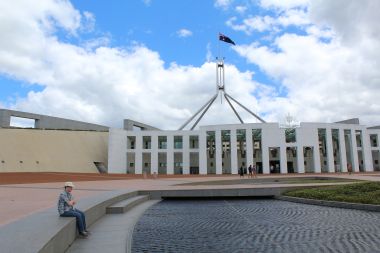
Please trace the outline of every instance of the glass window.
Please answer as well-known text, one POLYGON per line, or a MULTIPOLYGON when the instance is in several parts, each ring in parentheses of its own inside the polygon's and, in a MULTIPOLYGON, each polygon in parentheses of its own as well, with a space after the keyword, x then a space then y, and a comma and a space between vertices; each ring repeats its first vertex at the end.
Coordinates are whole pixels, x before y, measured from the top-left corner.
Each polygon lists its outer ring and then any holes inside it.
POLYGON ((189 143, 190 145, 190 149, 198 149, 199 147, 199 137, 197 136, 190 136, 189 139, 190 143, 189 143))
POLYGON ((360 130, 356 130, 355 133, 356 135, 357 147, 362 147, 362 131, 360 130))
POLYGON ((151 149, 151 136, 143 136, 143 149, 151 149))
POLYGON ((254 150, 260 150, 261 148, 261 129, 252 129, 252 139, 254 150))
POLYGON ((207 136, 207 140, 206 138, 207 144, 208 145, 206 145, 209 156, 209 158, 214 158, 215 148, 215 131, 208 131, 206 132, 207 136))
POLYGON ((167 149, 167 136, 158 136, 158 148, 161 149, 167 149))
POLYGON ((135 145, 136 137, 134 136, 128 136, 127 139, 127 149, 135 149, 135 145))
POLYGON ((378 139, 377 134, 370 134, 370 137, 371 147, 378 147, 378 139))
POLYGON ((174 149, 182 149, 183 147, 183 143, 182 138, 183 140, 182 136, 174 136, 174 149))

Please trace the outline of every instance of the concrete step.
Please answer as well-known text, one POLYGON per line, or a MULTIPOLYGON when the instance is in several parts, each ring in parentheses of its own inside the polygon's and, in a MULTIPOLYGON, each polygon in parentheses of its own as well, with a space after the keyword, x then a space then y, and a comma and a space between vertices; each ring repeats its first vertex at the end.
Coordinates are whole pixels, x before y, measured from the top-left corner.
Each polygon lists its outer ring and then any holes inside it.
POLYGON ((122 213, 126 212, 135 206, 148 200, 149 200, 149 195, 138 195, 140 196, 131 197, 127 199, 110 206, 106 208, 106 213, 109 214, 113 214, 122 213))

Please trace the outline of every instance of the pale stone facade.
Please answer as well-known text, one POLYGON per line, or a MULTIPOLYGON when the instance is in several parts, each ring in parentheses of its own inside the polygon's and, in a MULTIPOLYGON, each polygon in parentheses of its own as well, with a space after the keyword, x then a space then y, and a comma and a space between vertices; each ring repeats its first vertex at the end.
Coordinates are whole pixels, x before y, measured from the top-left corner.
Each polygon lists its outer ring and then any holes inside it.
POLYGON ((117 129, 110 129, 108 163, 108 173, 155 174, 237 174, 240 167, 256 166, 259 172, 264 174, 277 173, 312 173, 345 172, 351 169, 356 172, 379 170, 379 142, 380 129, 369 129, 365 126, 353 123, 301 123, 298 128, 280 128, 278 123, 260 123, 202 126, 198 130, 188 131, 168 131, 158 130, 136 131, 117 129))

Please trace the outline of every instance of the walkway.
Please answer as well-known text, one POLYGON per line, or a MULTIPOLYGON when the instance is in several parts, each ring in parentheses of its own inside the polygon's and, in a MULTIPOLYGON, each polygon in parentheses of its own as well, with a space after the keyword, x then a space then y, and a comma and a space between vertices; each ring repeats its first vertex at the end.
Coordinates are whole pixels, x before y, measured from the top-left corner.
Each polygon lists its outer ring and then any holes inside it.
MULTIPOLYGON (((177 185, 179 184, 200 182, 209 181, 218 181, 239 179, 239 176, 215 176, 187 177, 168 178, 148 179, 113 180, 99 181, 87 181, 75 182, 76 188, 74 191, 75 198, 78 200, 108 191, 125 189, 138 190, 167 189, 202 189, 245 188, 267 188, 286 186, 286 184, 267 184, 263 185, 259 184, 213 185, 177 185)), ((53 183, 17 184, 13 185, 0 185, 0 227, 6 224, 39 211, 56 206, 57 197, 62 190, 63 182, 55 182, 53 183)), ((316 176, 322 176, 380 181, 380 173, 372 173, 377 176, 372 176, 368 174, 355 174, 351 175, 343 174, 323 174, 319 175, 315 174, 303 175, 273 175, 259 176, 259 178, 295 177, 316 176)), ((292 184, 293 187, 298 184, 292 184)), ((72 181, 76 181, 74 177, 72 181)))

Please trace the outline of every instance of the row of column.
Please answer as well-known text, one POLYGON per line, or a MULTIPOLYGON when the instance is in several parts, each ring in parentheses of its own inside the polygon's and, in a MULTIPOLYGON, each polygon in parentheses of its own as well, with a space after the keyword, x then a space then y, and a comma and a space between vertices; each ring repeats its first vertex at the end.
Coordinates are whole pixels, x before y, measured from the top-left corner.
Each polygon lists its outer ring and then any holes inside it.
MULTIPOLYGON (((167 174, 174 174, 174 152, 182 153, 183 174, 190 174, 190 153, 194 152, 199 154, 199 174, 207 174, 207 159, 208 155, 207 150, 207 132, 202 130, 199 134, 199 149, 189 149, 189 136, 183 136, 183 149, 174 149, 174 135, 167 135, 167 149, 159 152, 166 153, 167 174)), ((318 129, 316 129, 314 138, 310 144, 300 144, 294 143, 294 145, 286 145, 280 142, 276 146, 280 148, 280 173, 287 174, 287 160, 286 147, 297 147, 297 163, 298 173, 305 173, 303 146, 313 147, 314 173, 320 173, 321 169, 319 143, 318 129)), ((237 136, 236 129, 230 129, 231 174, 238 174, 237 136)), ((216 174, 222 174, 222 141, 221 130, 215 130, 215 160, 216 174)), ((335 172, 334 155, 332 136, 332 128, 326 128, 327 159, 329 172, 335 172)), ((135 174, 142 174, 143 152, 143 141, 141 136, 136 136, 135 163, 135 174)), ((347 172, 347 161, 344 129, 339 129, 339 153, 342 172, 347 172)), ((354 129, 350 129, 351 134, 350 139, 352 163, 353 171, 358 172, 359 168, 358 150, 356 139, 356 134, 354 129)), ((248 166, 255 163, 253 156, 253 152, 252 129, 246 129, 246 165, 248 166)), ((364 165, 367 171, 371 169, 372 162, 368 153, 369 139, 362 132, 362 150, 364 165)), ((270 174, 269 161, 269 147, 263 144, 261 148, 262 156, 263 174, 270 174)), ((151 173, 158 172, 158 156, 159 150, 154 148, 150 151, 151 157, 151 173)), ((158 138, 152 138, 152 147, 158 147, 158 138)), ((263 133, 262 140, 266 137, 263 133)))
MULTIPOLYGON (((303 151, 305 147, 313 147, 313 165, 315 173, 321 173, 321 167, 319 143, 318 129, 314 129, 314 140, 312 140, 312 144, 307 144, 303 145, 299 144, 291 145, 286 145, 283 143, 278 143, 274 146, 280 147, 280 173, 285 174, 287 173, 287 162, 286 147, 297 147, 297 163, 298 173, 305 173, 304 156, 303 151)), ((216 174, 222 174, 222 141, 221 130, 215 130, 215 152, 216 174)), ((231 170, 232 174, 237 174, 238 170, 238 162, 237 145, 236 130, 230 130, 231 166, 231 170)), ((350 129, 350 149, 352 160, 352 164, 351 165, 354 172, 359 172, 359 163, 357 142, 355 129, 350 129)), ((326 128, 327 159, 329 172, 335 172, 334 153, 332 139, 332 128, 326 128)), ((347 172, 347 160, 344 128, 339 129, 339 157, 342 172, 347 172)), ((371 171, 372 169, 371 153, 369 139, 362 133, 362 148, 363 161, 366 171, 371 171)), ((253 156, 252 129, 246 129, 246 162, 247 166, 255 163, 253 156)), ((261 148, 262 156, 263 174, 270 174, 269 161, 269 150, 270 146, 263 146, 261 148)), ((203 168, 207 168, 207 153, 206 146, 200 149, 203 154, 204 164, 203 168)), ((206 135, 200 139, 202 143, 206 143, 206 135)), ((262 135, 262 139, 265 139, 265 135, 262 135)))

